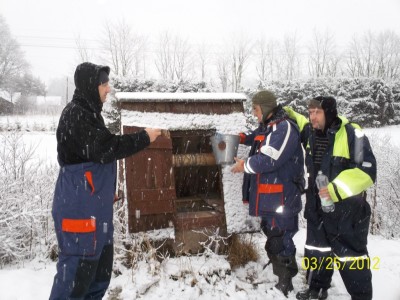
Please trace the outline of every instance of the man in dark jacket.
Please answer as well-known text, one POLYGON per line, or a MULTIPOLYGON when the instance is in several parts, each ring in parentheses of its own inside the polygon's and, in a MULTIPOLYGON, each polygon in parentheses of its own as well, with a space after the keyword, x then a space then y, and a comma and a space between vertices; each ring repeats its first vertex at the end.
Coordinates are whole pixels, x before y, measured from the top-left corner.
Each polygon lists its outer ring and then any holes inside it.
POLYGON ((145 148, 160 135, 161 130, 147 128, 134 134, 118 135, 111 134, 107 128, 101 115, 102 107, 110 90, 108 77, 110 72, 109 67, 96 65, 91 63, 83 63, 77 66, 74 77, 76 87, 72 100, 64 109, 61 115, 56 133, 57 141, 58 160, 60 165, 60 170, 55 189, 52 212, 59 248, 59 259, 52 289, 50 299, 101 299, 104 295, 110 282, 113 262, 113 204, 116 187, 116 160, 129 156, 145 148))
POLYGON ((308 289, 301 291, 296 295, 297 299, 326 299, 334 269, 339 270, 347 290, 353 300, 367 300, 372 299, 372 279, 367 248, 367 240, 371 210, 366 200, 366 191, 368 187, 372 186, 376 178, 376 161, 367 138, 356 124, 351 124, 343 117, 338 117, 336 104, 336 100, 332 97, 324 97, 320 96, 310 100, 308 105, 309 119, 293 111, 289 108, 285 108, 291 118, 295 119, 300 128, 302 135, 302 140, 306 153, 306 162, 309 178, 304 215, 307 220, 307 235, 303 265, 307 269, 308 289), (329 185, 318 190, 315 181, 319 170, 328 177, 329 185), (334 210, 329 212, 321 206, 328 200, 334 203, 334 210), (321 198, 326 199, 321 205, 321 198))
POLYGON ((303 177, 304 169, 304 158, 300 140, 300 133, 296 124, 289 119, 285 111, 277 104, 275 95, 269 91, 260 91, 252 97, 254 113, 260 124, 258 128, 249 134, 241 133, 241 143, 251 146, 249 157, 245 160, 237 159, 232 169, 233 172, 244 172, 243 191, 243 200, 249 203, 249 214, 253 216, 262 216, 261 228, 267 237, 265 248, 272 264, 274 274, 278 276, 278 283, 274 286, 286 296, 293 290, 292 279, 298 271, 295 255, 296 249, 292 239, 298 229, 298 214, 301 209, 301 193, 297 181, 303 177))

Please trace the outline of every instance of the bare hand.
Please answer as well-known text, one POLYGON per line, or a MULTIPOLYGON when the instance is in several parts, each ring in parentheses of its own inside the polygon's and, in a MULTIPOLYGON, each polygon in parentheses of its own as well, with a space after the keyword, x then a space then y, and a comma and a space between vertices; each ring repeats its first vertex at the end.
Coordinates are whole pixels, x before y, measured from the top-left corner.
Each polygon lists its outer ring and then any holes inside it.
POLYGON ((331 199, 331 196, 330 195, 327 187, 324 187, 319 190, 319 194, 320 198, 331 199))
POLYGON ((150 139, 150 142, 154 142, 157 138, 157 137, 161 135, 161 129, 149 128, 145 128, 145 130, 147 133, 150 139))
POLYGON ((233 159, 237 162, 235 164, 231 169, 231 171, 234 173, 244 172, 244 160, 240 159, 236 157, 233 159))

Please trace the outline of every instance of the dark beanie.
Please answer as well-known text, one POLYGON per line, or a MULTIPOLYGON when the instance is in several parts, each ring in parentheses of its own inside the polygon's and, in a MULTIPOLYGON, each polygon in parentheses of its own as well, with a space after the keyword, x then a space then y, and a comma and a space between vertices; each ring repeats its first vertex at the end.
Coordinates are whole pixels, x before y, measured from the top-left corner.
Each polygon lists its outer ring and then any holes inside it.
POLYGON ((277 97, 271 92, 267 90, 263 90, 258 92, 253 96, 252 100, 253 104, 260 105, 263 114, 263 118, 262 121, 265 122, 267 118, 267 117, 277 106, 277 97))
POLYGON ((309 100, 308 105, 309 108, 320 108, 324 111, 325 117, 325 129, 329 128, 338 115, 337 108, 337 103, 335 98, 330 96, 319 96, 309 100))
POLYGON ((99 80, 98 84, 100 85, 105 83, 109 81, 109 77, 107 72, 105 70, 101 70, 99 73, 99 80))

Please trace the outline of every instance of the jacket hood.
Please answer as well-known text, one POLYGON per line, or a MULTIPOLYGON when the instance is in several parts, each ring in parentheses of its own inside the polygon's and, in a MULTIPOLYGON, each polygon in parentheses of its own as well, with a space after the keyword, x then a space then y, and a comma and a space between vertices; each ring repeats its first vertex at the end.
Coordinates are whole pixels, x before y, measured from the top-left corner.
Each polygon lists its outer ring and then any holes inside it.
POLYGON ((86 106, 88 105, 93 112, 101 112, 103 104, 101 101, 98 89, 100 77, 100 71, 105 71, 109 75, 111 69, 107 66, 97 65, 89 62, 85 62, 77 66, 74 76, 74 80, 76 88, 74 92, 73 101, 76 101, 86 106))

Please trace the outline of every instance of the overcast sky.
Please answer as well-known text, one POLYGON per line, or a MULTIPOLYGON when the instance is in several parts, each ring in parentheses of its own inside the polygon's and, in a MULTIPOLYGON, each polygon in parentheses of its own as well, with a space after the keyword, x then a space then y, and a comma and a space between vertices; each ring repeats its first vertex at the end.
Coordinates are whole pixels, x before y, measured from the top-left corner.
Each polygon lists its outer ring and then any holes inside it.
POLYGON ((199 1, 191 0, 38 0, 0 0, 0 13, 5 19, 14 37, 18 39, 32 67, 33 73, 48 82, 49 78, 70 75, 76 66, 75 36, 79 35, 87 41, 87 45, 94 45, 101 35, 105 21, 123 18, 133 26, 136 32, 140 32, 156 38, 160 32, 168 30, 188 38, 194 42, 205 41, 211 43, 215 43, 236 32, 254 38, 262 36, 280 38, 286 33, 296 33, 302 41, 306 41, 314 28, 323 30, 327 28, 335 34, 336 41, 342 46, 349 41, 351 35, 362 33, 368 30, 375 32, 390 29, 400 34, 400 0, 203 0, 199 1))

